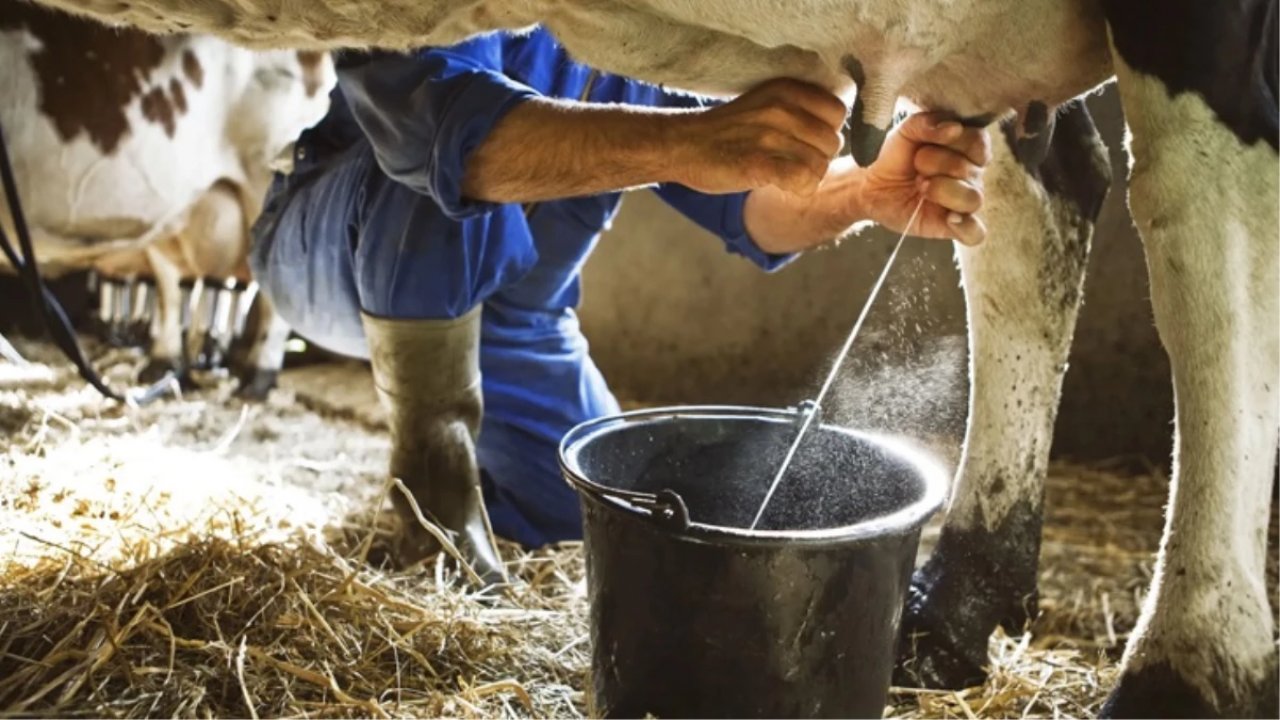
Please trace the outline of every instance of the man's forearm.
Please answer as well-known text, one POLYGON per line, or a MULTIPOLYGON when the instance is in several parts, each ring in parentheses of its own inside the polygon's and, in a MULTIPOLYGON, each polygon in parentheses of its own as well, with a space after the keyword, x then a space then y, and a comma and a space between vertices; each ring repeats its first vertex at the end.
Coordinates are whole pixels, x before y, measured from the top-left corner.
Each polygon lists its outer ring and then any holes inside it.
POLYGON ((604 106, 537 98, 521 103, 498 122, 483 143, 468 157, 463 184, 463 194, 472 199, 497 203, 532 202, 594 194, 677 180, 672 118, 688 111, 626 106, 604 106))
MULTIPOLYGON (((698 111, 612 105, 595 105, 535 97, 518 105, 502 118, 467 161, 463 183, 463 195, 476 200, 500 203, 533 202, 596 194, 664 182, 685 182, 690 173, 709 163, 684 150, 699 143, 693 125, 698 111)), ((776 254, 795 252, 838 238, 868 216, 859 201, 863 172, 848 157, 834 161, 818 189, 812 195, 798 195, 771 184, 751 190, 743 210, 746 231, 761 249, 776 254)))

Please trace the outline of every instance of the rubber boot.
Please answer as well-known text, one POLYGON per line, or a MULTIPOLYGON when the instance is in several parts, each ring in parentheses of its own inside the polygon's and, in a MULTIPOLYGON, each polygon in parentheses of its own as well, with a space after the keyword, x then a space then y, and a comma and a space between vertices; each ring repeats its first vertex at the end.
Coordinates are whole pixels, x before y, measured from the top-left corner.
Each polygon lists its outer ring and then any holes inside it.
MULTIPOLYGON (((387 411, 392 440, 390 474, 404 481, 424 514, 448 531, 462 555, 488 584, 506 581, 506 575, 489 522, 482 495, 475 445, 483 410, 479 361, 480 306, 460 318, 445 320, 402 320, 363 315, 363 323, 378 394, 387 411)), ((392 493, 406 529, 400 549, 403 561, 413 562, 440 549, 438 542, 420 525, 402 492, 392 493)))

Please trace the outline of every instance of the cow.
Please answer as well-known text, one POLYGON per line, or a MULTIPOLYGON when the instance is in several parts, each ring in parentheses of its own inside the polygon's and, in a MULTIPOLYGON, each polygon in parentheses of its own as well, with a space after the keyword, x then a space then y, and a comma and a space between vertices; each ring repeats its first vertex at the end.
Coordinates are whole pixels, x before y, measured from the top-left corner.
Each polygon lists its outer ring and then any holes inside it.
POLYGON ((1166 527, 1143 611, 1126 647, 1121 675, 1102 712, 1112 716, 1277 716, 1277 649, 1264 581, 1266 528, 1280 424, 1280 337, 1277 307, 1277 0, 1168 0, 1156 3, 1115 0, 451 0, 280 3, 275 0, 40 0, 46 4, 159 31, 199 30, 249 44, 300 47, 448 45, 476 33, 543 23, 581 60, 600 69, 708 94, 733 94, 771 77, 790 76, 822 85, 851 102, 848 145, 861 163, 874 157, 899 102, 946 112, 1000 134, 986 180, 988 241, 978 248, 956 247, 969 310, 971 398, 965 444, 938 549, 914 577, 903 619, 904 675, 929 686, 960 687, 982 677, 988 635, 998 624, 1017 632, 1034 610, 1044 478, 1052 429, 1097 212, 1110 180, 1101 142, 1079 97, 1116 80, 1129 129, 1129 203, 1146 248, 1156 322, 1171 363, 1176 399, 1174 470, 1166 527))
MULTIPOLYGON (((147 364, 138 379, 151 383, 169 372, 184 373, 182 280, 231 279, 249 283, 247 260, 250 230, 271 179, 271 165, 301 131, 323 118, 336 77, 328 54, 314 51, 251 51, 212 37, 193 35, 154 36, 135 29, 120 29, 22 2, 2 0, 0 10, 0 123, 5 131, 38 261, 48 276, 90 267, 106 278, 154 277, 156 321, 147 364)), ((262 295, 240 376, 240 394, 260 399, 275 383, 289 330, 262 295)), ((8 211, 0 210, 12 238, 8 211)))

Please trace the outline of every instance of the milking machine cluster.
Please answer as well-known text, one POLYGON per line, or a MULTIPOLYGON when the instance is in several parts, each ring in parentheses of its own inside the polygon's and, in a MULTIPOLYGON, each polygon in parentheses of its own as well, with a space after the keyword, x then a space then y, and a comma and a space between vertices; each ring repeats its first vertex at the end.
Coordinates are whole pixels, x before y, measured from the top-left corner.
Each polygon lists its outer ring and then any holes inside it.
MULTIPOLYGON (((183 364, 188 369, 217 373, 224 370, 232 345, 245 335, 250 313, 257 297, 257 283, 246 283, 233 279, 194 279, 181 282, 180 319, 183 364)), ((153 279, 138 277, 113 277, 91 272, 88 280, 91 297, 97 297, 97 307, 93 320, 93 330, 98 337, 113 347, 148 347, 153 339, 162 331, 157 288, 153 279)))
POLYGON ((155 286, 153 282, 144 280, 129 280, 103 277, 91 271, 88 277, 89 294, 97 297, 97 306, 92 325, 95 335, 113 347, 142 347, 148 344, 151 334, 150 326, 155 308, 155 286))

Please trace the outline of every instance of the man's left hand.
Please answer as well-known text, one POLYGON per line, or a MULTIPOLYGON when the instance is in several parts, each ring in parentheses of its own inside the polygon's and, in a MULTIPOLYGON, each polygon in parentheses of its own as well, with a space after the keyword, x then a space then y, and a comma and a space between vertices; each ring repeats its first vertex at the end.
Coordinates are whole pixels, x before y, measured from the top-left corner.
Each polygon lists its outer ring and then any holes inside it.
POLYGON ((926 201, 909 233, 918 237, 955 238, 968 245, 976 245, 985 238, 986 228, 976 215, 983 203, 982 170, 992 157, 988 137, 984 129, 966 127, 938 113, 919 113, 908 118, 889 135, 878 159, 865 171, 862 183, 860 205, 872 220, 896 232, 902 232, 921 198, 926 201))
POLYGON ((919 113, 908 118, 889 135, 878 159, 868 168, 858 167, 851 157, 840 157, 831 162, 815 194, 803 197, 772 187, 757 188, 749 195, 744 214, 749 234, 762 249, 772 253, 799 252, 843 236, 868 220, 902 233, 922 197, 925 201, 909 233, 919 237, 957 240, 971 246, 983 241, 987 230, 977 214, 983 203, 982 174, 991 152, 986 130, 965 127, 940 113, 919 113))

